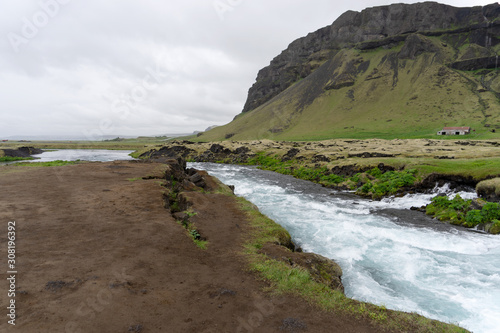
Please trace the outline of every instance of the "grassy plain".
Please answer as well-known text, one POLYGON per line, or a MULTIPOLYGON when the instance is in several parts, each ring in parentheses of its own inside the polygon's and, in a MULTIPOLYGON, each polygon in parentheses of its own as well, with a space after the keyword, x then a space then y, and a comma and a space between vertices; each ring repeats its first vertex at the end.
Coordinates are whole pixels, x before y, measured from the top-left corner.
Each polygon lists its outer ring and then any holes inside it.
POLYGON ((120 138, 110 140, 92 141, 53 140, 41 141, 15 141, 0 142, 0 149, 13 149, 25 146, 33 146, 42 149, 101 149, 124 150, 134 150, 142 148, 145 146, 162 144, 171 138, 165 137, 137 137, 139 138, 124 139, 120 138))

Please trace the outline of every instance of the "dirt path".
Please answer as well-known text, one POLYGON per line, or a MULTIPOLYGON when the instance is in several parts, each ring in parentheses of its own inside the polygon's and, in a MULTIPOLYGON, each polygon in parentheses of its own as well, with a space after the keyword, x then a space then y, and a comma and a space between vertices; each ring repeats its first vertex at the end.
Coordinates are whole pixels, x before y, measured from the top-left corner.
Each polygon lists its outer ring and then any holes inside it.
POLYGON ((216 194, 206 194, 195 221, 210 242, 207 250, 198 249, 183 229, 163 206, 162 191, 157 179, 144 180, 139 178, 153 173, 161 165, 153 163, 113 162, 109 163, 90 163, 60 167, 22 169, 10 166, 0 168, 0 207, 2 262, 0 291, 2 315, 0 332, 279 332, 378 332, 369 324, 323 312, 292 296, 271 297, 261 290, 267 285, 247 271, 237 252, 240 248, 242 231, 246 226, 246 217, 228 197, 216 194), (5 260, 7 256, 7 225, 9 221, 16 221, 16 326, 7 324, 8 288, 5 260))

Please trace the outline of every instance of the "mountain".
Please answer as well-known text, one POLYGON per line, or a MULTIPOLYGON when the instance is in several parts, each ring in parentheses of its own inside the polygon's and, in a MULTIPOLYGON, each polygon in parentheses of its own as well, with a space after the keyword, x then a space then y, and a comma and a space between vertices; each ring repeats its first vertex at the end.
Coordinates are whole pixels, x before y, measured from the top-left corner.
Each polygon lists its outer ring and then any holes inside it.
POLYGON ((432 137, 444 126, 471 126, 477 135, 492 137, 496 129, 500 129, 500 85, 498 52, 500 48, 500 5, 497 3, 482 7, 458 8, 433 2, 412 4, 398 4, 369 8, 359 12, 349 11, 340 16, 332 25, 320 29, 294 41, 266 67, 260 70, 255 83, 250 89, 242 112, 230 123, 202 134, 199 140, 247 139, 313 140, 341 137, 365 138, 370 137, 390 138, 401 137, 432 137))

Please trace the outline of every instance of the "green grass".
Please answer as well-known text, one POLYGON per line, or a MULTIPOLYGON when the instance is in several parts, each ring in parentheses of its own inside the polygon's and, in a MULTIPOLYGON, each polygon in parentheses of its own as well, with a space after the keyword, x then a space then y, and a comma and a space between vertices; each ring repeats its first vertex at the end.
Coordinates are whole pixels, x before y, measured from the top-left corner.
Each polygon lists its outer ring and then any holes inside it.
POLYGON ((471 177, 477 181, 496 176, 500 176, 500 158, 493 157, 491 158, 475 158, 453 159, 439 159, 422 157, 414 158, 396 157, 394 158, 381 158, 359 159, 354 160, 351 162, 363 166, 368 163, 370 165, 376 165, 380 163, 391 166, 397 169, 403 168, 407 170, 415 169, 417 178, 422 179, 433 173, 445 175, 456 175, 464 177, 471 177))
POLYGON ((291 160, 283 162, 280 160, 278 155, 270 156, 265 154, 265 152, 260 152, 254 157, 249 159, 247 163, 249 165, 258 165, 259 168, 276 172, 287 175, 291 175, 297 178, 312 181, 327 186, 338 184, 346 180, 342 177, 331 173, 326 166, 316 167, 309 167, 302 165, 297 160, 291 160))
POLYGON ((365 173, 355 175, 349 179, 343 177, 332 173, 327 166, 319 166, 311 167, 302 165, 299 161, 293 160, 282 162, 277 155, 271 156, 261 152, 254 157, 248 160, 248 164, 253 165, 258 165, 259 168, 293 176, 297 178, 314 182, 326 186, 334 187, 340 184, 346 184, 358 194, 378 199, 388 195, 394 195, 403 188, 414 185, 418 179, 416 176, 418 169, 411 169, 399 171, 391 171, 383 173, 376 167, 369 170, 365 173), (363 186, 357 187, 360 181, 363 186))
POLYGON ((72 165, 82 163, 80 160, 75 161, 71 161, 55 160, 57 161, 43 162, 34 162, 16 163, 12 165, 16 166, 20 166, 39 167, 50 167, 57 166, 72 165))
POLYGON ((437 173, 447 175, 460 175, 466 177, 471 177, 477 180, 485 179, 485 178, 496 175, 500 175, 500 158, 487 158, 485 159, 470 159, 450 160, 428 159, 414 159, 414 161, 409 161, 408 166, 409 167, 418 169, 420 174, 426 174, 437 173))
POLYGON ((0 162, 9 162, 25 160, 31 160, 35 159, 32 157, 15 157, 7 156, 4 156, 0 157, 0 162))
POLYGON ((122 150, 134 150, 142 148, 146 145, 155 145, 164 143, 169 139, 166 137, 138 137, 138 138, 114 140, 90 141, 70 141, 66 140, 56 141, 38 141, 22 142, 12 141, 0 143, 0 149, 5 148, 13 149, 19 147, 28 145, 30 146, 34 146, 41 149, 99 149, 122 150))
POLYGON ((127 180, 132 182, 144 179, 141 177, 136 177, 134 178, 127 178, 127 180))
MULTIPOLYGON (((365 182, 362 186, 358 188, 356 193, 369 196, 376 200, 388 195, 394 195, 403 188, 411 186, 416 183, 417 179, 414 174, 418 173, 416 169, 397 171, 390 171, 382 174, 378 168, 374 168, 366 172, 367 175, 372 177, 372 180, 367 180, 364 176, 365 182)), ((359 176, 357 181, 360 181, 359 176)))

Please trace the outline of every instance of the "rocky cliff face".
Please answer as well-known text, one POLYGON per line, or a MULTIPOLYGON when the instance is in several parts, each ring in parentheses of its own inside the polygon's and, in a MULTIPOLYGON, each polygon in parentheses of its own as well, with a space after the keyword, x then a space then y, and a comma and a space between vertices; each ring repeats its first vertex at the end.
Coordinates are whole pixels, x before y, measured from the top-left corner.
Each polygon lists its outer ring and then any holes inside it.
MULTIPOLYGON (((359 12, 349 11, 340 16, 332 25, 320 29, 292 42, 289 47, 271 61, 270 65, 259 71, 255 84, 250 88, 243 112, 248 112, 265 103, 285 90, 297 81, 310 75, 322 65, 333 58, 343 49, 356 47, 361 50, 374 49, 380 47, 391 47, 405 40, 410 36, 414 39, 411 44, 414 49, 407 49, 399 55, 403 58, 410 58, 424 51, 431 51, 429 43, 414 35, 431 36, 446 36, 446 40, 457 50, 466 43, 472 43, 478 47, 461 55, 462 59, 450 59, 454 61, 473 59, 479 53, 484 59, 493 56, 486 50, 499 44, 500 26, 500 7, 498 3, 482 7, 458 8, 433 2, 412 4, 398 4, 369 8, 359 12)), ((491 66, 492 60, 485 61, 491 66)))

